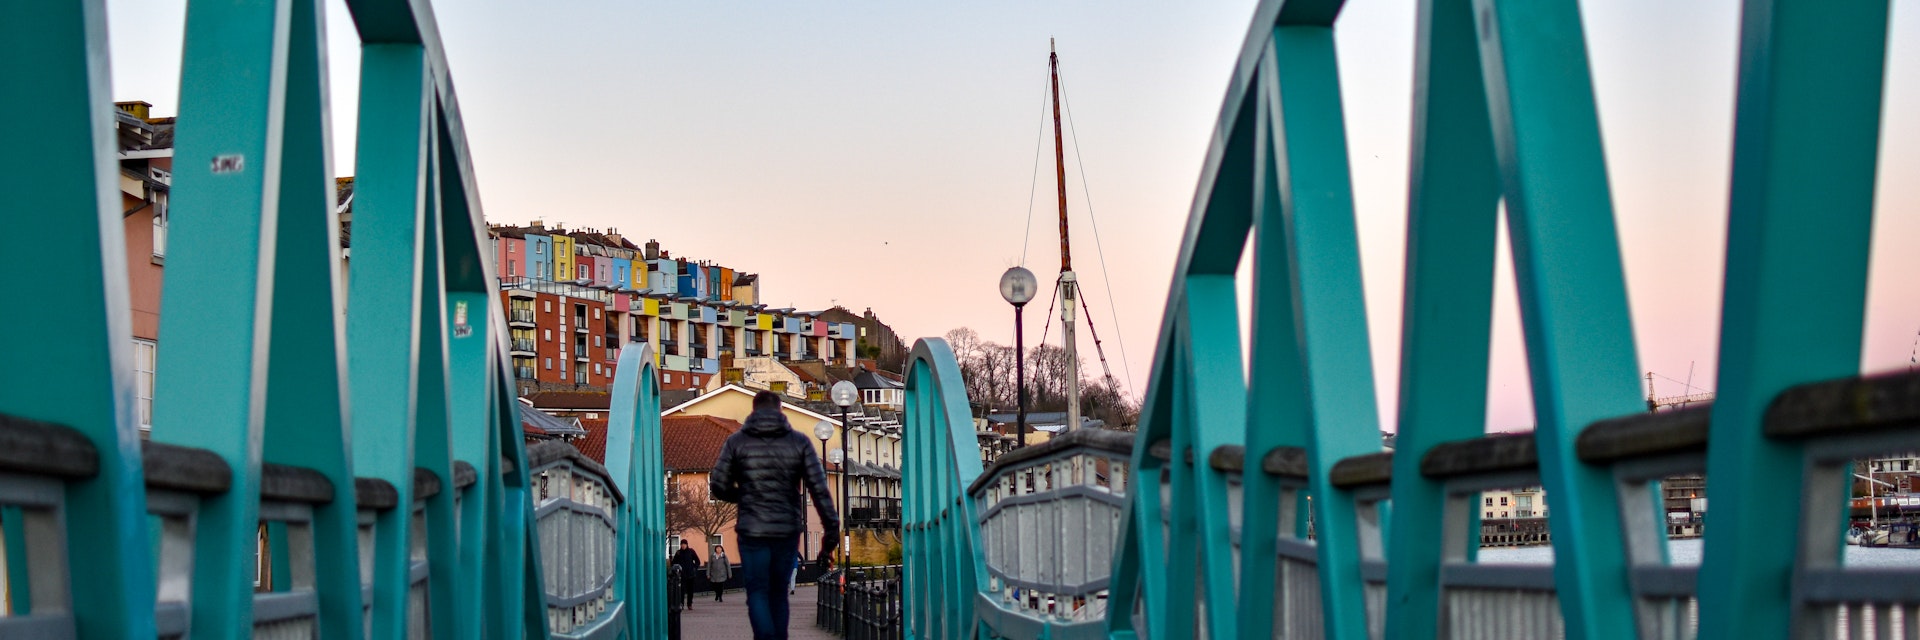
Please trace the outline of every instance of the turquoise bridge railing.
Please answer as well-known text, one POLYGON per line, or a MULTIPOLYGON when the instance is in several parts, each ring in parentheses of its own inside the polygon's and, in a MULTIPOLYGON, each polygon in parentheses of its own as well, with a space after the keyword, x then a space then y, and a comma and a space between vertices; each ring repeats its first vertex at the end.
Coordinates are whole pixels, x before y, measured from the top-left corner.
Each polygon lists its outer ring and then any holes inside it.
POLYGON ((4 527, 5 597, 0 638, 653 638, 665 635, 663 475, 653 354, 635 347, 620 354, 607 465, 596 465, 562 443, 525 447, 482 211, 452 82, 427 3, 407 0, 349 1, 362 46, 352 274, 344 277, 331 164, 323 5, 313 0, 189 2, 172 186, 173 224, 159 331, 164 350, 149 441, 135 424, 128 282, 103 1, 0 1, 0 56, 16 62, 0 73, 0 138, 23 152, 0 158, 0 186, 13 198, 0 217, 10 228, 31 224, 48 239, 0 252, 0 269, 36 275, 15 284, 11 294, 38 310, 0 314, 10 365, 0 369, 0 520, 4 527))
POLYGON ((908 384, 906 603, 910 637, 1309 638, 1879 638, 1920 634, 1920 568, 1847 567, 1841 554, 1851 459, 1920 449, 1920 375, 1859 376, 1889 3, 1750 0, 1743 4, 1717 400, 1706 408, 1650 415, 1638 394, 1635 344, 1578 3, 1571 0, 1422 0, 1418 5, 1408 230, 1396 450, 1380 444, 1334 36, 1339 0, 1262 1, 1228 88, 1175 269, 1141 421, 1121 462, 1101 435, 980 468, 961 382, 943 341, 920 341, 908 384), (1496 226, 1505 207, 1538 427, 1531 434, 1484 436, 1496 226), (1478 563, 1480 492, 1539 485, 1552 498, 1550 566, 1478 563), (1670 561, 1657 497, 1662 477, 1705 471, 1714 507, 1698 567, 1670 561), (1087 549, 1109 532, 1060 524, 1118 501, 1125 505, 1106 564, 1073 574, 1046 554, 1087 549), (1251 325, 1241 327, 1236 272, 1251 259, 1251 325))

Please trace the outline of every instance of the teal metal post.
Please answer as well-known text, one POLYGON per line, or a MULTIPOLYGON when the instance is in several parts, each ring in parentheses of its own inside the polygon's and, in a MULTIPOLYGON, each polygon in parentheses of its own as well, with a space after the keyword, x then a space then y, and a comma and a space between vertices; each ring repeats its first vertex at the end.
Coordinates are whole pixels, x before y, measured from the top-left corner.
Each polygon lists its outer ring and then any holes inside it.
POLYGON ((490 553, 494 538, 502 534, 500 522, 504 484, 501 475, 502 435, 511 435, 516 443, 524 438, 518 424, 504 425, 497 421, 494 394, 503 392, 500 363, 506 353, 500 321, 504 316, 499 308, 486 237, 486 227, 471 178, 471 165, 463 144, 454 134, 461 129, 453 100, 442 100, 437 125, 438 168, 441 217, 439 232, 443 240, 443 277, 447 291, 446 337, 452 458, 474 466, 477 481, 462 494, 457 508, 458 532, 485 532, 458 536, 460 574, 454 586, 453 606, 457 619, 454 625, 462 637, 502 636, 508 627, 496 626, 487 614, 507 605, 497 597, 499 569, 511 556, 490 553))
POLYGON ((629 638, 657 638, 666 636, 667 599, 666 586, 667 573, 664 505, 666 493, 664 462, 662 458, 658 374, 652 349, 643 343, 622 348, 612 390, 607 451, 607 468, 625 499, 618 511, 621 518, 617 532, 615 581, 617 593, 628 609, 624 626, 629 638))
POLYGON ((1713 526, 1708 529, 1700 579, 1700 638, 1795 638, 1790 625, 1796 616, 1788 601, 1799 544, 1800 496, 1804 473, 1798 445, 1766 439, 1760 425, 1775 395, 1796 383, 1857 375, 1864 322, 1889 3, 1883 0, 1837 3, 1754 0, 1744 6, 1717 395, 1713 407, 1707 476, 1713 501, 1713 526))
POLYGON ((1257 114, 1282 133, 1260 143, 1273 145, 1272 179, 1279 180, 1280 199, 1266 199, 1255 224, 1262 230, 1257 252, 1281 251, 1280 261, 1290 263, 1291 281, 1261 282, 1257 295, 1291 302, 1256 316, 1261 332, 1292 327, 1297 333, 1276 337, 1297 340, 1299 360, 1264 363, 1275 367, 1296 366, 1311 421, 1305 424, 1319 576, 1324 629, 1329 638, 1362 639, 1367 637, 1358 527, 1352 495, 1331 485, 1330 469, 1343 458, 1380 451, 1379 420, 1375 409, 1373 376, 1332 25, 1340 2, 1285 6, 1261 70, 1260 87, 1267 110, 1257 114), (1270 327, 1264 324, 1272 311, 1285 316, 1270 327))
POLYGON ((354 259, 349 274, 348 334, 351 346, 352 444, 356 474, 391 482, 398 495, 398 507, 380 514, 374 528, 371 638, 397 640, 407 636, 410 521, 413 489, 416 405, 421 351, 421 305, 428 195, 429 87, 424 49, 416 44, 368 44, 363 46, 355 192, 354 259))
POLYGON ((1474 0, 1493 131, 1503 181, 1537 422, 1535 431, 1542 479, 1555 504, 1550 524, 1555 556, 1555 583, 1570 640, 1630 639, 1636 633, 1617 503, 1610 472, 1581 463, 1574 452, 1574 436, 1594 420, 1643 411, 1630 316, 1578 6, 1574 1, 1474 0))
MULTIPOLYGON (((16 300, 31 301, 36 311, 0 314, 0 333, 21 338, 6 347, 13 362, 35 364, 0 368, 0 412, 64 425, 85 434, 99 452, 99 475, 67 486, 65 515, 71 604, 80 640, 153 638, 154 579, 149 538, 143 534, 147 514, 134 405, 124 221, 117 188, 117 147, 108 63, 105 5, 97 0, 52 1, 0 0, 0 59, 13 61, 0 76, 0 139, 9 141, 16 152, 0 155, 0 189, 9 195, 0 223, 28 225, 62 242, 22 242, 0 254, 0 270, 31 275, 11 284, 16 300)), ((6 552, 14 559, 24 547, 18 509, 6 509, 6 552)), ((22 568, 9 566, 16 604, 28 604, 22 568)))
POLYGON ((907 536, 905 548, 907 638, 972 638, 981 636, 974 605, 988 581, 974 504, 965 490, 981 473, 978 443, 957 362, 945 340, 927 337, 916 342, 909 361, 904 412, 908 417, 903 436, 907 458, 903 463, 903 530, 907 536))
MULTIPOLYGON (((279 194, 280 221, 274 243, 273 290, 296 293, 273 296, 263 461, 309 468, 324 475, 335 489, 332 502, 312 507, 312 587, 319 600, 318 636, 335 640, 356 640, 364 636, 354 480, 347 429, 346 347, 340 237, 331 164, 327 72, 322 46, 326 44, 324 8, 312 0, 291 0, 279 194)), ((285 524, 275 523, 274 579, 277 587, 293 576, 284 537, 285 524)))
MULTIPOLYGON (((536 564, 539 558, 533 532, 537 529, 532 506, 531 480, 510 362, 504 358, 496 358, 490 365, 490 419, 503 465, 511 465, 511 469, 501 474, 501 497, 492 501, 488 518, 489 535, 488 552, 493 559, 487 576, 488 638, 544 640, 549 637, 544 608, 544 590, 536 564)), ((496 353, 506 353, 508 331, 500 322, 492 323, 496 353)), ((489 299, 491 318, 505 318, 503 307, 497 296, 489 299)))
MULTIPOLYGON (((193 214, 173 216, 159 340, 169 355, 158 365, 169 373, 156 379, 153 440, 205 449, 223 457, 233 473, 230 491, 203 499, 195 519, 194 571, 189 626, 195 638, 234 639, 252 636, 253 554, 234 552, 256 545, 264 421, 268 410, 269 358, 279 213, 283 187, 291 6, 290 0, 217 4, 197 3, 188 8, 182 70, 182 92, 173 177, 173 209, 193 214)), ((311 157, 295 160, 310 169, 311 157)))
MULTIPOLYGON (((455 490, 451 454, 450 390, 448 370, 448 327, 450 320, 443 258, 441 160, 438 145, 438 100, 429 99, 425 211, 420 228, 421 270, 415 400, 413 466, 439 478, 441 490, 429 497, 415 496, 422 504, 428 572, 427 619, 435 637, 469 637, 455 626, 462 618, 454 608, 455 596, 463 572, 460 566, 456 515, 453 508, 455 490)), ((401 508, 411 511, 411 503, 402 503, 401 508)))
POLYGON ((1398 420, 1392 482, 1393 526, 1385 535, 1388 577, 1385 637, 1407 640, 1435 639, 1440 621, 1439 567, 1443 556, 1442 544, 1444 485, 1420 474, 1420 462, 1429 450, 1440 443, 1481 437, 1485 423, 1499 185, 1470 0, 1424 0, 1417 17, 1412 169, 1410 178, 1398 420))
MULTIPOLYGON (((1199 574, 1196 578, 1211 605, 1206 608, 1207 637, 1239 638, 1237 607, 1224 606, 1239 594, 1236 578, 1227 477, 1207 463, 1208 454, 1221 446, 1242 444, 1245 431, 1247 394, 1242 372, 1238 306, 1232 276, 1194 274, 1187 279, 1181 323, 1183 348, 1193 368, 1176 391, 1176 410, 1174 427, 1175 475, 1174 507, 1177 518, 1190 518, 1191 530, 1184 523, 1179 534, 1191 535, 1199 574), (1193 453, 1193 464, 1185 464, 1182 459, 1189 448, 1193 453)), ((1175 546, 1183 555, 1170 559, 1173 565, 1183 564, 1189 547, 1175 546)))

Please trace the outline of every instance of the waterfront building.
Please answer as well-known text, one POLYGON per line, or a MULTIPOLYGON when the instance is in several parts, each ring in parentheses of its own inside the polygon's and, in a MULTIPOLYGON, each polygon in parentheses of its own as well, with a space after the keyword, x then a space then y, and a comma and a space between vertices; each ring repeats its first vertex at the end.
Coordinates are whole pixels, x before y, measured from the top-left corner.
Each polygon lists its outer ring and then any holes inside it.
POLYGON ((150 104, 143 102, 119 102, 115 113, 120 155, 120 174, 118 183, 121 194, 131 308, 131 324, 135 369, 136 417, 142 430, 150 429, 157 350, 161 286, 166 253, 173 146, 174 118, 151 117, 150 104))
MULTIPOLYGON (((771 357, 776 364, 815 360, 834 366, 852 366, 857 356, 857 324, 824 319, 826 312, 767 307, 759 302, 761 283, 759 276, 713 263, 674 256, 653 240, 637 246, 614 230, 549 228, 538 219, 524 227, 497 225, 490 232, 503 303, 507 310, 514 371, 522 394, 546 390, 605 389, 614 376, 621 347, 643 343, 653 347, 663 389, 706 389, 737 361, 771 357)), ((876 335, 893 333, 869 314, 862 319, 876 335)), ((753 369, 769 375, 775 373, 768 363, 758 363, 753 369)))

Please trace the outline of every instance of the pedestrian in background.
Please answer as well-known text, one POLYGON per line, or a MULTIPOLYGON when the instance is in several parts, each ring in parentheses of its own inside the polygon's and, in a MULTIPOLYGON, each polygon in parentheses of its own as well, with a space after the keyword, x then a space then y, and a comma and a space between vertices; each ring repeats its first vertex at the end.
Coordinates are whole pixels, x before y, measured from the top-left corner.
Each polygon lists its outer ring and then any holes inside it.
POLYGON ((802 489, 812 498, 826 535, 820 559, 829 559, 839 536, 840 523, 819 457, 815 454, 808 436, 794 430, 783 413, 781 395, 763 390, 753 398, 753 410, 741 429, 727 438, 709 481, 712 498, 739 504, 735 530, 741 555, 741 571, 755 640, 788 640, 789 596, 778 592, 777 576, 790 570, 797 556, 800 537, 804 531, 802 489))
POLYGON ((714 602, 721 602, 726 583, 732 578, 730 562, 725 553, 724 547, 715 547, 708 564, 707 575, 714 592, 714 602))
POLYGON ((691 548, 689 542, 683 539, 680 543, 680 547, 673 558, 673 564, 682 570, 683 581, 682 590, 685 600, 685 608, 691 610, 695 588, 694 580, 700 569, 701 562, 697 552, 691 548))

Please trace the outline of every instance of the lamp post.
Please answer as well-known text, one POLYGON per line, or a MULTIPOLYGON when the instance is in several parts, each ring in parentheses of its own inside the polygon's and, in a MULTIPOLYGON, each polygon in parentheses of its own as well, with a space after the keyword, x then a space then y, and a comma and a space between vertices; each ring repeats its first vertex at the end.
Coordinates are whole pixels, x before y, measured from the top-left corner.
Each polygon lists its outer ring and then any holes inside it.
POLYGON ((1016 428, 1019 447, 1025 448, 1026 444, 1027 410, 1028 403, 1024 372, 1024 344, 1023 313, 1024 305, 1032 300, 1037 289, 1037 280, 1031 272, 1023 267, 1016 266, 1007 270, 1000 279, 999 287, 1002 297, 1013 306, 1016 326, 1015 337, 1016 360, 1017 414, 1016 428))
MULTIPOLYGON (((830 421, 824 420, 820 420, 815 426, 813 431, 814 437, 820 441, 821 453, 821 460, 825 461, 827 459, 826 450, 826 442, 832 437, 833 427, 830 421)), ((807 516, 804 508, 802 512, 803 517, 807 516)))
POLYGON ((847 520, 849 495, 848 497, 847 478, 851 463, 848 439, 849 429, 848 410, 859 398, 859 389, 850 381, 842 380, 834 384, 831 389, 831 400, 840 408, 842 473, 840 478, 842 547, 842 571, 841 620, 840 629, 843 635, 847 634, 850 623, 850 610, 846 605, 845 588, 849 574, 851 556, 850 545, 850 524, 847 520))

